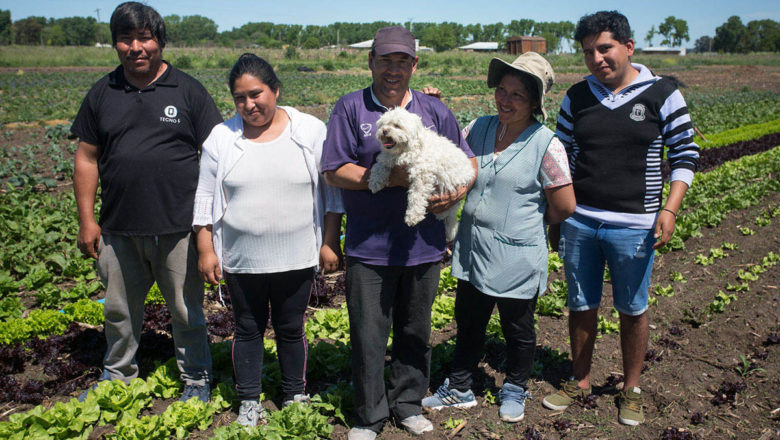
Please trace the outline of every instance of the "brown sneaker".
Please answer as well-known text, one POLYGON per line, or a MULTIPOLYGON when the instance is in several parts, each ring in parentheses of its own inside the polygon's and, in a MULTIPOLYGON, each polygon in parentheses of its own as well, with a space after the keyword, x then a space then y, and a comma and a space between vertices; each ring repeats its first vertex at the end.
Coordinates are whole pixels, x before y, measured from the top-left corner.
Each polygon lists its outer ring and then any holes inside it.
POLYGON ((542 403, 546 408, 554 410, 564 410, 569 406, 579 397, 584 398, 591 394, 591 387, 584 389, 578 387, 578 382, 575 378, 570 380, 563 380, 561 383, 561 389, 556 392, 545 397, 542 403))

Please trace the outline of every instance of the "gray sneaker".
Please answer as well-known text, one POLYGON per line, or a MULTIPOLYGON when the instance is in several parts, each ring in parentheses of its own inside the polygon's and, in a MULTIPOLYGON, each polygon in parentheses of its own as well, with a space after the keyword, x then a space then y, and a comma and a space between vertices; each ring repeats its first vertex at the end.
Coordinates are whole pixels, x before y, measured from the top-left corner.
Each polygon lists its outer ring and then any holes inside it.
POLYGON ((525 388, 506 382, 499 393, 499 398, 501 403, 499 413, 501 420, 508 422, 520 422, 524 417, 525 402, 527 398, 530 398, 530 394, 525 388))
POLYGON ((472 390, 467 390, 462 392, 455 389, 449 389, 449 379, 445 379, 444 383, 437 390, 432 396, 427 397, 422 400, 422 406, 427 409, 432 410, 439 410, 445 407, 456 408, 470 408, 478 405, 472 390))
POLYGON ((307 394, 295 394, 292 399, 286 400, 283 402, 282 406, 283 408, 293 404, 294 403, 301 403, 307 406, 310 402, 310 396, 307 394))
POLYGON ((410 416, 401 420, 399 423, 403 427, 413 435, 422 435, 423 433, 433 431, 433 426, 431 422, 421 414, 420 415, 410 416))
POLYGON ((239 424, 245 426, 253 427, 258 425, 258 422, 265 420, 265 410, 258 401, 252 400, 243 400, 240 405, 238 418, 235 420, 239 424))
POLYGON ((354 427, 349 430, 348 435, 348 440, 373 440, 377 437, 377 433, 372 430, 365 428, 358 427, 354 427))

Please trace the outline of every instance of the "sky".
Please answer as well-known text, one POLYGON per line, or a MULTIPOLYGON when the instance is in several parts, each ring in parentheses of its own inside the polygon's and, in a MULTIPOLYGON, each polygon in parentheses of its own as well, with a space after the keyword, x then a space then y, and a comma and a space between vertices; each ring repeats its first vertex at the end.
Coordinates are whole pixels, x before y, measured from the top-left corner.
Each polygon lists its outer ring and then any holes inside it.
MULTIPOLYGON (((337 22, 371 22, 375 21, 408 22, 455 22, 463 24, 509 22, 516 19, 529 18, 535 21, 570 21, 574 23, 583 15, 600 10, 616 9, 628 17, 638 47, 646 46, 645 37, 651 26, 660 24, 669 15, 688 21, 690 41, 684 44, 692 48, 695 40, 704 35, 714 36, 716 28, 733 15, 739 16, 744 23, 759 19, 771 19, 780 22, 780 1, 774 0, 673 0, 625 1, 553 0, 531 2, 523 0, 494 0, 485 2, 456 0, 348 0, 344 1, 306 0, 148 0, 144 2, 155 8, 162 15, 201 15, 212 19, 217 23, 219 31, 229 30, 247 23, 265 21, 281 24, 326 25, 337 22)), ((0 9, 10 10, 13 21, 33 15, 55 18, 78 16, 99 16, 99 21, 106 22, 119 1, 87 0, 44 0, 18 1, 0 0, 0 9)), ((653 39, 654 45, 659 45, 661 37, 653 39)))

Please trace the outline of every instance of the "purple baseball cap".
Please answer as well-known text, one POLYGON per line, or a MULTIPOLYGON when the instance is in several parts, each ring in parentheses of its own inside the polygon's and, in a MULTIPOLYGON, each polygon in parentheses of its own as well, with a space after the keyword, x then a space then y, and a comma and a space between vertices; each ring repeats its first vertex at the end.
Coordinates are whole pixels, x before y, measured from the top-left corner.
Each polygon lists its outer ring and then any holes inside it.
POLYGON ((393 53, 405 53, 412 57, 416 57, 415 46, 415 39, 412 33, 402 26, 391 26, 382 28, 378 30, 373 40, 372 49, 377 56, 381 56, 393 53))

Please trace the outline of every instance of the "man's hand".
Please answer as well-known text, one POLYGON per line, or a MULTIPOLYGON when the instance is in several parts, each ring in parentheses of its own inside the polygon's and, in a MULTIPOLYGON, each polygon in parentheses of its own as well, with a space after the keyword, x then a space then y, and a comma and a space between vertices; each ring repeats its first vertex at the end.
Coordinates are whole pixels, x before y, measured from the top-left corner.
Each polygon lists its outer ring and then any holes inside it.
POLYGON ((388 187, 400 186, 403 187, 409 187, 409 177, 406 169, 400 166, 396 166, 392 168, 387 186, 388 187))
POLYGON ((320 266, 324 274, 325 273, 330 273, 335 271, 339 269, 340 265, 341 257, 341 253, 339 247, 334 248, 324 242, 320 250, 320 266))
POLYGON ((426 86, 421 89, 421 92, 429 96, 434 97, 441 100, 442 94, 441 90, 435 87, 430 86, 426 86))
POLYGON ((652 249, 658 249, 667 244, 671 239, 675 228, 676 218, 673 213, 666 210, 661 210, 657 216, 654 236, 657 240, 652 249))
POLYGON ((198 263, 198 269, 202 280, 213 285, 217 285, 222 278, 221 269, 217 255, 212 251, 210 252, 199 252, 198 263))
POLYGON ((441 194, 435 194, 428 198, 428 212, 435 214, 443 212, 461 201, 465 196, 468 190, 468 186, 459 186, 456 192, 453 192, 441 194))
POLYGON ((101 228, 97 223, 93 221, 80 226, 77 238, 77 244, 79 249, 85 256, 97 259, 99 251, 99 246, 101 234, 101 228))

